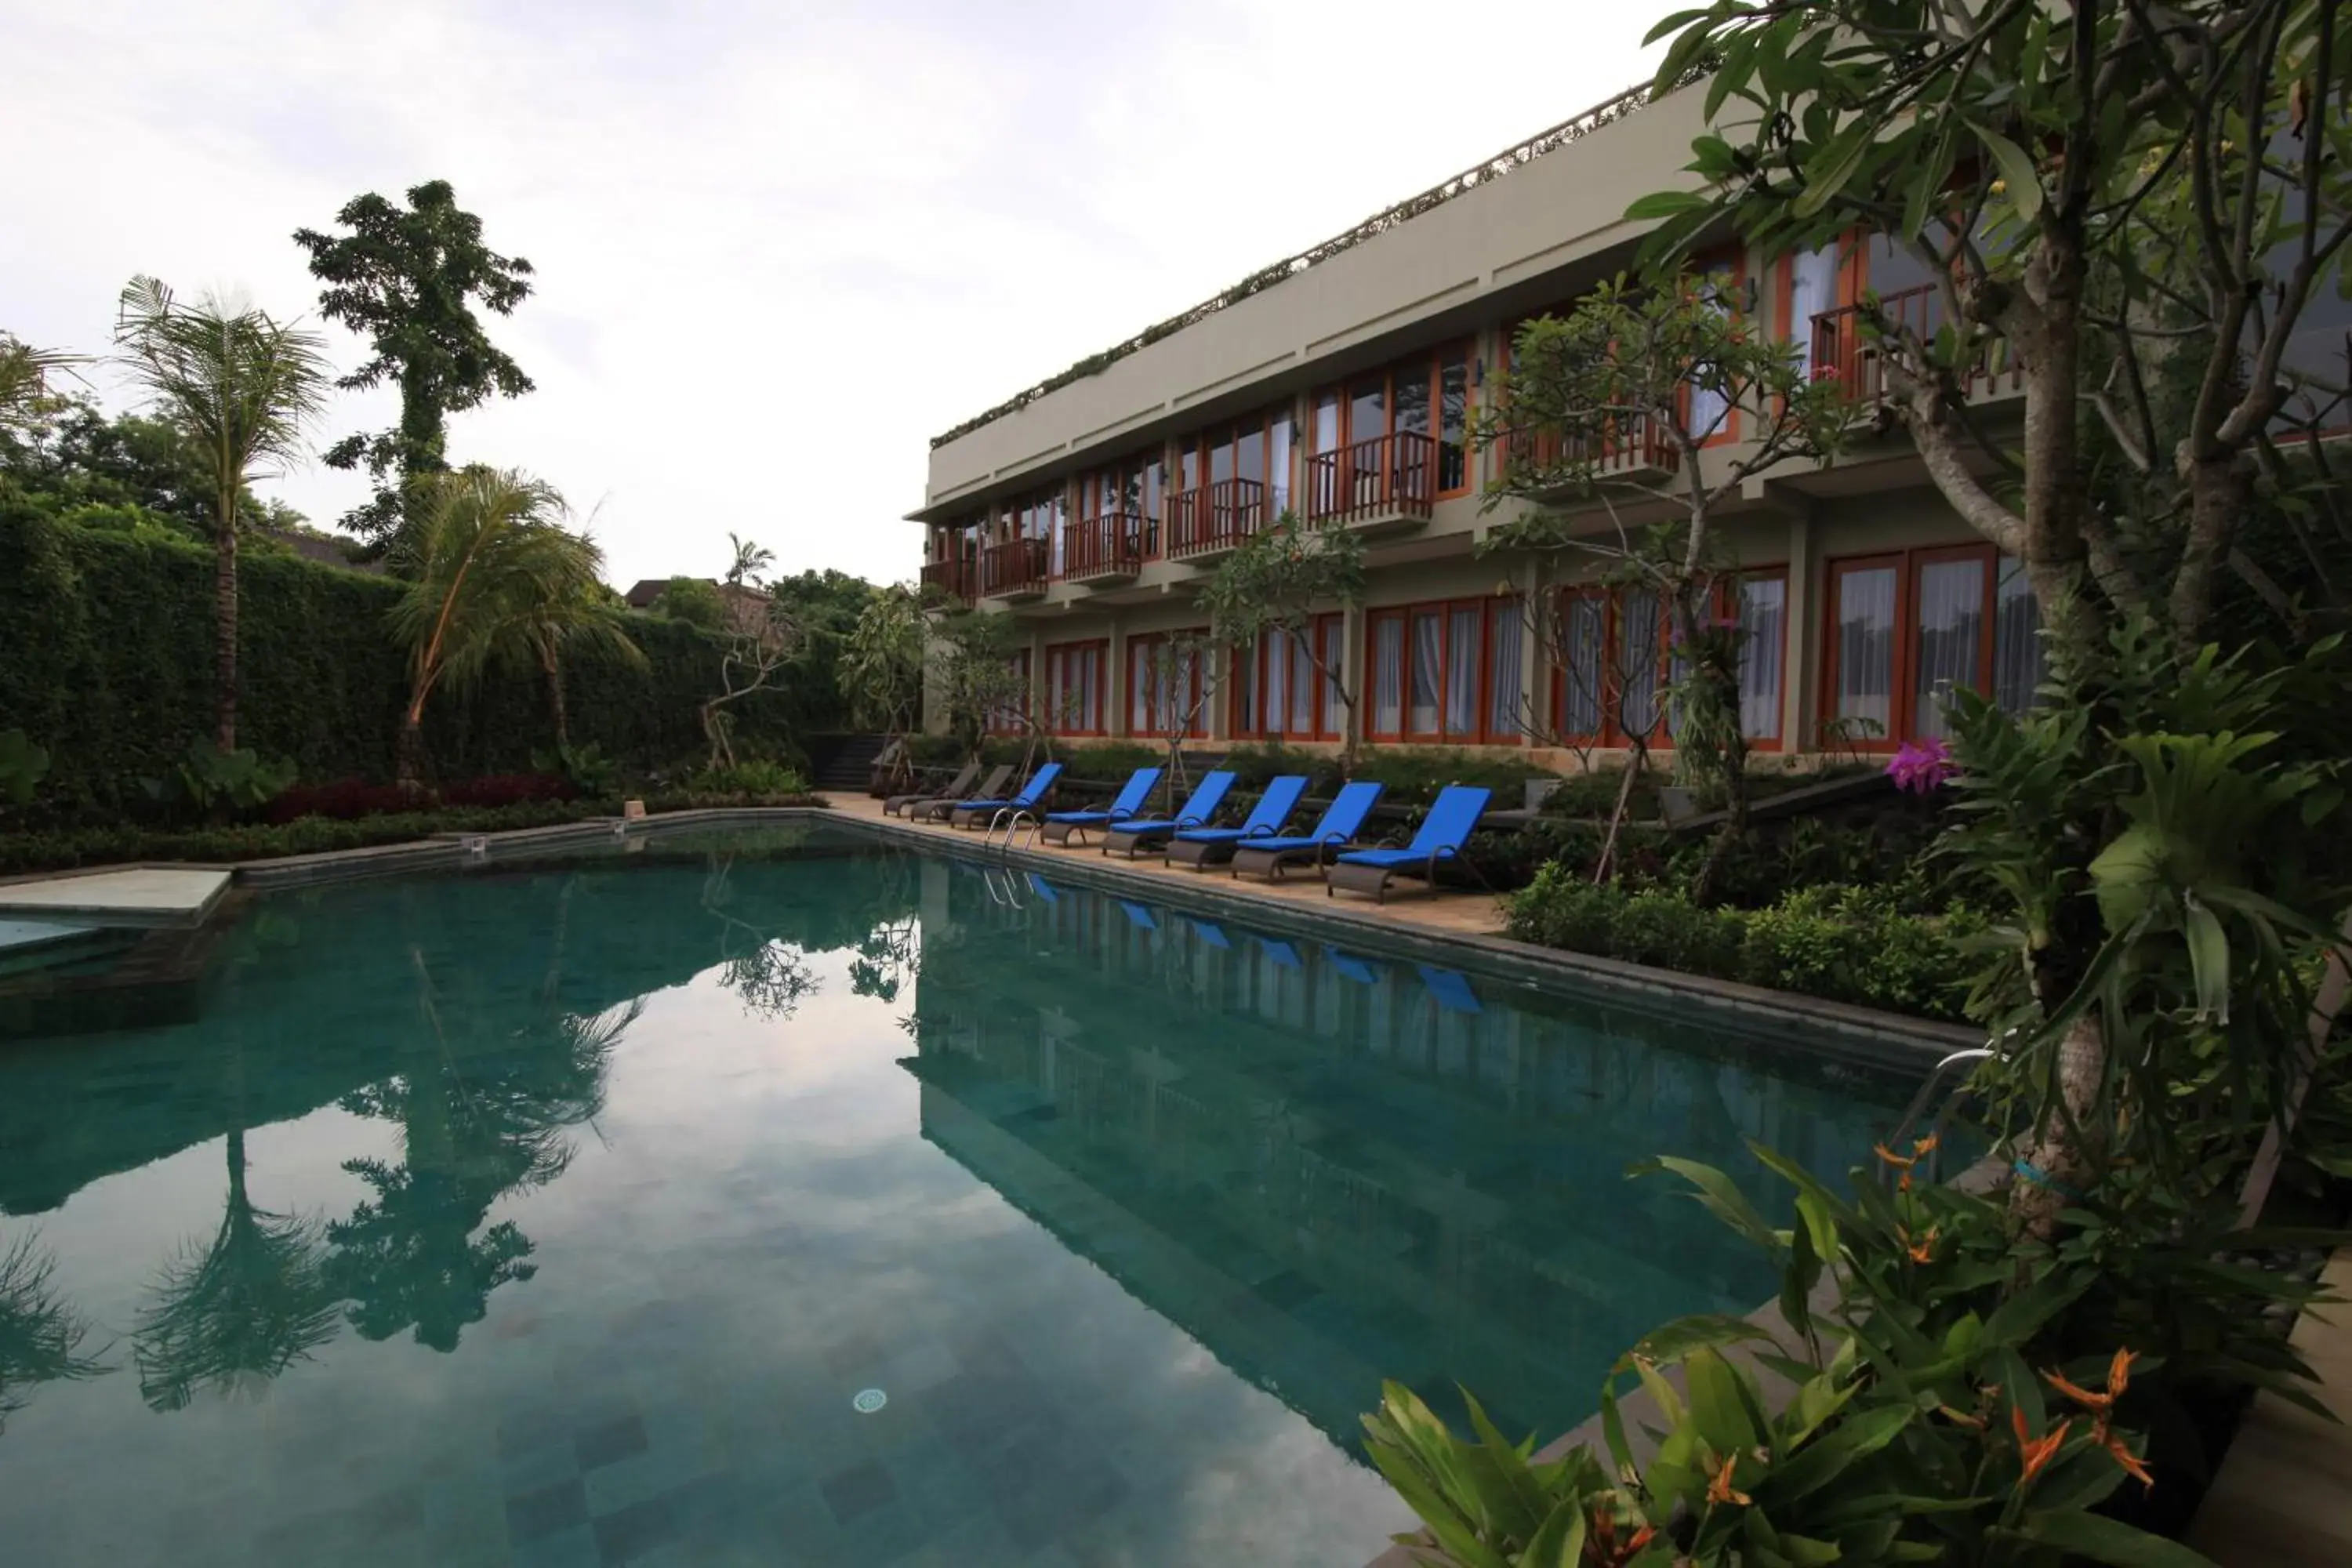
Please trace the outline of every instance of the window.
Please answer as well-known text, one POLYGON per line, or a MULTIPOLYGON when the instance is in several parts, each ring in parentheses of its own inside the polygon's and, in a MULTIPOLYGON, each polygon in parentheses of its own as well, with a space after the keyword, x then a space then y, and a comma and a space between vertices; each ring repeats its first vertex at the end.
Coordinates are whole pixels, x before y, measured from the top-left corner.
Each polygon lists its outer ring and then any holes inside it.
POLYGON ((1824 711, 1830 740, 1885 751, 1906 740, 1946 736, 1945 706, 1952 690, 1962 687, 1986 693, 2011 711, 2029 707, 2043 676, 2037 607, 2021 563, 1983 545, 1964 545, 1832 563, 1824 711))
POLYGON ((1255 413, 1236 421, 1213 426, 1182 438, 1179 447, 1180 490, 1190 492, 1206 483, 1220 507, 1250 509, 1261 526, 1290 503, 1291 414, 1287 404, 1255 413))
POLYGON ((1338 741, 1344 733, 1346 713, 1336 673, 1343 668, 1344 616, 1336 613, 1318 616, 1305 631, 1270 629, 1262 633, 1255 646, 1234 655, 1233 729, 1236 738, 1338 741), (1320 647, 1321 671, 1309 650, 1308 637, 1320 647))
POLYGON ((1135 636, 1127 638, 1129 734, 1140 737, 1165 737, 1180 731, 1189 736, 1202 733, 1203 669, 1193 644, 1176 640, 1202 636, 1198 630, 1135 636))
MULTIPOLYGON (((1313 453, 1324 454, 1395 435, 1417 435, 1433 438, 1436 495, 1444 497, 1465 492, 1470 485, 1469 442, 1471 345, 1465 341, 1408 358, 1356 377, 1341 388, 1327 389, 1317 395, 1311 430, 1313 453)), ((1354 458, 1356 486, 1377 488, 1382 468, 1381 451, 1370 447, 1354 458)), ((1409 466, 1422 460, 1399 456, 1391 464, 1409 466)))
POLYGON ((1024 649, 1011 655, 1006 661, 1006 667, 1013 679, 1012 689, 1019 695, 1009 701, 990 710, 984 720, 984 729, 992 734, 1014 734, 1024 730, 1023 716, 1028 705, 1030 689, 1030 653, 1024 649))
POLYGON ((1077 514, 1082 522, 1095 523, 1105 518, 1116 520, 1108 527, 1122 536, 1137 538, 1141 555, 1148 560, 1159 554, 1161 495, 1166 475, 1165 465, 1155 453, 1130 457, 1084 477, 1078 484, 1077 514))
POLYGON ((1457 743, 1512 744, 1520 739, 1517 714, 1522 675, 1518 606, 1514 599, 1461 600, 1372 611, 1367 620, 1368 683, 1371 693, 1369 735, 1374 739, 1448 741, 1457 743))
MULTIPOLYGON (((1703 446, 1737 438, 1737 415, 1723 387, 1705 384, 1711 374, 1711 363, 1693 366, 1685 412, 1691 435, 1703 446)), ((1716 252, 1699 263, 1697 278, 1703 301, 1727 318, 1738 314, 1742 268, 1741 253, 1734 249, 1716 252)))
POLYGON ((1104 733, 1104 678, 1108 657, 1108 640, 1096 640, 1049 645, 1045 650, 1045 707, 1041 718, 1045 727, 1055 733, 1069 735, 1098 735, 1104 733))
MULTIPOLYGON (((1659 707, 1670 682, 1684 679, 1687 668, 1673 649, 1670 607, 1657 591, 1649 588, 1570 589, 1562 600, 1553 682, 1554 712, 1560 735, 1572 740, 1622 747, 1639 735, 1656 747, 1671 746, 1676 717, 1659 707)), ((1736 617, 1740 633, 1739 703, 1742 734, 1759 749, 1778 749, 1786 668, 1787 585, 1784 567, 1749 568, 1717 590, 1713 614, 1736 617)))

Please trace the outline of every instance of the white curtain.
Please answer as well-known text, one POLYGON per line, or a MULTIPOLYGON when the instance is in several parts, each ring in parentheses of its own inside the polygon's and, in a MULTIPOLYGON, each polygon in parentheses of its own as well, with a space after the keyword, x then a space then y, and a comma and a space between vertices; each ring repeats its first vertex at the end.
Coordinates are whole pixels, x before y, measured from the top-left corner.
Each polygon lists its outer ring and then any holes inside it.
POLYGON ((1281 735, 1289 728, 1288 694, 1290 689, 1289 664, 1292 650, 1287 634, 1280 630, 1268 630, 1261 635, 1261 655, 1265 667, 1265 732, 1272 737, 1281 735))
POLYGON ((1374 683, 1371 729, 1378 733, 1394 735, 1401 731, 1402 712, 1402 662, 1403 624, 1401 617, 1387 616, 1373 624, 1374 657, 1374 683))
POLYGON ((1750 740, 1776 738, 1780 732, 1785 652, 1785 616, 1787 584, 1782 578, 1748 580, 1742 583, 1739 615, 1740 646, 1740 720, 1742 735, 1750 740))
POLYGON ((1410 733, 1423 735, 1437 733, 1440 722, 1440 700, 1444 633, 1442 617, 1436 611, 1414 615, 1412 628, 1412 665, 1411 674, 1411 706, 1408 727, 1410 733))
POLYGON ((1495 738, 1516 738, 1519 732, 1522 690, 1522 616, 1520 605, 1513 599, 1490 605, 1489 633, 1491 686, 1488 695, 1488 731, 1495 738))
POLYGON ((1564 604, 1560 652, 1565 662, 1559 672, 1561 687, 1559 723, 1563 736, 1588 737, 1599 734, 1602 722, 1602 695, 1607 683, 1603 668, 1606 617, 1605 601, 1592 595, 1575 595, 1564 604))
POLYGON ((2039 689, 2046 678, 2045 647, 2040 633, 2039 607, 2021 560, 2006 554, 1999 559, 1993 639, 1993 700, 2007 712, 2021 713, 2037 704, 2039 689))
POLYGON ((1943 737, 1948 733, 1943 704, 1952 688, 1977 686, 1983 646, 1986 564, 1981 559, 1929 561, 1919 567, 1916 622, 1917 651, 1914 727, 1920 736, 1943 737))
POLYGON ((1856 722, 1854 739, 1892 738, 1895 621, 1897 574, 1894 566, 1846 571, 1836 578, 1838 654, 1833 717, 1856 722))
POLYGON ((1445 681, 1444 732, 1451 739, 1469 739, 1477 736, 1479 717, 1478 679, 1482 637, 1482 614, 1476 607, 1453 609, 1450 613, 1445 681))
POLYGON ((1626 590, 1620 602, 1619 644, 1616 679, 1622 683, 1620 708, 1622 730, 1629 736, 1650 734, 1658 724, 1659 600, 1654 589, 1626 590))
POLYGON ((1150 669, 1153 660, 1151 657, 1152 645, 1140 639, 1129 642, 1129 693, 1130 705, 1129 728, 1131 732, 1139 735, 1150 733, 1156 727, 1151 723, 1147 686, 1150 669))
POLYGON ((1313 634, 1312 626, 1306 631, 1286 636, 1286 640, 1290 641, 1290 691, 1288 728, 1292 733, 1311 737, 1316 729, 1316 668, 1308 639, 1313 634))
POLYGON ((1784 335, 1796 349, 1800 363, 1811 366, 1814 342, 1814 318, 1837 308, 1838 247, 1833 246, 1801 252, 1792 257, 1789 318, 1784 335))
POLYGON ((1238 722, 1239 731, 1245 736, 1260 733, 1259 661, 1256 647, 1240 649, 1235 658, 1236 678, 1239 682, 1240 711, 1238 722))

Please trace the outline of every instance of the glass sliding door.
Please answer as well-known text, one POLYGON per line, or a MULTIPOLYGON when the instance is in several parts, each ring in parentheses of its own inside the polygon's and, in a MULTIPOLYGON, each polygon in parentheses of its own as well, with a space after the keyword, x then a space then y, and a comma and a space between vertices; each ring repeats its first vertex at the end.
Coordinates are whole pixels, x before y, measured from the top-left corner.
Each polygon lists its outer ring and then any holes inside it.
POLYGON ((1916 589, 1913 732, 1923 737, 1948 738, 1945 705, 1955 686, 1981 689, 1988 562, 1973 552, 1961 558, 1925 560, 1918 565, 1916 589))
POLYGON ((1448 612, 1445 687, 1444 734, 1448 740, 1475 741, 1480 733, 1480 659, 1483 644, 1483 605, 1472 605, 1454 606, 1448 612))
POLYGON ((1418 736, 1433 736, 1439 733, 1441 716, 1442 669, 1444 654, 1444 618, 1439 610, 1417 611, 1412 616, 1411 682, 1407 732, 1418 736))
POLYGON ((1739 586, 1738 624, 1740 640, 1739 696, 1741 734, 1750 742, 1778 741, 1781 728, 1786 645, 1787 580, 1782 576, 1744 578, 1739 586))
POLYGON ((1563 603, 1559 653, 1562 662, 1555 676, 1559 684, 1559 727, 1563 736, 1585 740, 1601 736, 1604 719, 1604 699, 1608 685, 1605 669, 1608 601, 1596 593, 1572 593, 1563 603))
POLYGON ((1375 735, 1393 737, 1402 733, 1403 710, 1403 650, 1405 628, 1402 615, 1390 614, 1372 616, 1368 623, 1370 650, 1370 731, 1375 735))
POLYGON ((1624 736, 1658 739, 1660 670, 1660 599, 1654 589, 1638 588, 1623 591, 1618 603, 1618 637, 1613 677, 1619 687, 1618 710, 1620 728, 1624 736))
POLYGON ((1517 599, 1496 599, 1488 606, 1489 683, 1486 704, 1486 740, 1497 743, 1516 743, 1520 736, 1523 675, 1521 606, 1517 599))
POLYGON ((1895 563, 1848 563, 1832 568, 1831 613, 1833 634, 1830 717, 1843 727, 1846 741, 1889 741, 1895 734, 1895 629, 1900 569, 1895 563))
POLYGON ((1469 483, 1469 451, 1467 440, 1470 366, 1468 344, 1458 344, 1440 355, 1437 370, 1437 489, 1442 495, 1467 489, 1469 483))
POLYGON ((2021 713, 2036 705, 2038 690, 2047 675, 2037 602, 2021 560, 2004 554, 1999 558, 1994 615, 1992 700, 2008 713, 2021 713))

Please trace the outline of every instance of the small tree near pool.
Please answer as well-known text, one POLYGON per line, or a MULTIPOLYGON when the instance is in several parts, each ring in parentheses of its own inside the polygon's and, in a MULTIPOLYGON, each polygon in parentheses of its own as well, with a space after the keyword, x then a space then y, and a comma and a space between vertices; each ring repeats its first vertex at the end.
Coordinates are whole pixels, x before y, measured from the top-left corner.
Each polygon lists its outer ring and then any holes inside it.
MULTIPOLYGON (((1664 607, 1670 649, 1655 650, 1657 662, 1673 669, 1671 686, 1650 716, 1673 729, 1679 764, 1720 785, 1729 815, 1694 893, 1704 900, 1747 824, 1747 748, 1741 722, 1738 576, 1715 525, 1748 482, 1797 459, 1833 460, 1852 422, 1852 401, 1835 379, 1810 376, 1801 357, 1760 331, 1725 285, 1704 274, 1683 274, 1642 283, 1621 279, 1598 288, 1565 317, 1541 317, 1519 329, 1502 399, 1477 422, 1476 439, 1504 458, 1486 501, 1535 500, 1538 509, 1495 528, 1480 549, 1532 552, 1546 567, 1533 591, 1535 625, 1558 626, 1564 583, 1601 577, 1615 590, 1647 589, 1664 607), (1737 437, 1719 464, 1703 461, 1703 450, 1722 437, 1737 437), (1588 532, 1595 500, 1606 509, 1603 532, 1588 532)), ((1616 815, 1622 819, 1633 775, 1630 767, 1616 815)))
MULTIPOLYGON (((841 681, 858 723, 879 727, 890 740, 898 740, 912 731, 922 694, 926 623, 919 593, 906 584, 896 584, 876 592, 857 616, 847 635, 840 666, 841 681)), ((900 779, 912 772, 902 745, 894 751, 900 779)))
POLYGON ((1314 633, 1316 616, 1361 605, 1365 587, 1364 542, 1360 535, 1341 522, 1310 525, 1288 510, 1225 557, 1201 593, 1200 603, 1211 616, 1213 638, 1220 645, 1253 655, 1269 632, 1290 640, 1294 657, 1307 659, 1344 709, 1342 770, 1351 775, 1361 738, 1357 686, 1345 668, 1332 667, 1314 633))

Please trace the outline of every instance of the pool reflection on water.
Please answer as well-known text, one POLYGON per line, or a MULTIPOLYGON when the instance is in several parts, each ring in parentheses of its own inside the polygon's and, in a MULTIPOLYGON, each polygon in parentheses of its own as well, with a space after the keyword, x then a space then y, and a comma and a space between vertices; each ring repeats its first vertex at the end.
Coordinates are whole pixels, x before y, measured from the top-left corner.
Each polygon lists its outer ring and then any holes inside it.
POLYGON ((793 827, 470 875, 353 884, 262 900, 223 943, 201 1017, 174 1028, 0 1045, 0 1527, 10 1563, 1068 1563, 1360 1564, 1405 1518, 1354 1454, 1357 1415, 1392 1375, 1441 1400, 1465 1383, 1513 1429, 1558 1430, 1590 1414, 1601 1369, 1641 1330, 1675 1312, 1752 1307, 1771 1282, 1696 1206, 1623 1167, 1660 1151, 1724 1163, 1769 1201, 1740 1140, 1754 1135, 1831 1173, 1870 1142, 1901 1081, 1635 1009, 1542 998, 1440 968, 882 847, 849 832, 793 827))

